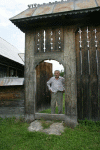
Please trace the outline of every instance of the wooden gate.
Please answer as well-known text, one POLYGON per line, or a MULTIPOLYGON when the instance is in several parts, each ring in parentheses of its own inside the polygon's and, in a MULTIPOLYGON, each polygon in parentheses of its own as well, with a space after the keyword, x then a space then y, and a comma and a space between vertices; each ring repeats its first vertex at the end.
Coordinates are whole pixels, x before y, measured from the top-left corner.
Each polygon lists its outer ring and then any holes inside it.
POLYGON ((78 96, 77 103, 78 115, 78 119, 86 119, 84 118, 90 119, 96 121, 100 120, 100 26, 96 26, 98 27, 86 27, 80 28, 78 32, 76 34, 76 47, 77 65, 77 98, 78 96))
POLYGON ((46 82, 50 79, 51 76, 52 78, 52 65, 51 63, 43 62, 39 64, 36 68, 36 98, 35 107, 36 105, 35 110, 36 112, 49 108, 50 108, 51 96, 50 91, 48 90, 46 82))

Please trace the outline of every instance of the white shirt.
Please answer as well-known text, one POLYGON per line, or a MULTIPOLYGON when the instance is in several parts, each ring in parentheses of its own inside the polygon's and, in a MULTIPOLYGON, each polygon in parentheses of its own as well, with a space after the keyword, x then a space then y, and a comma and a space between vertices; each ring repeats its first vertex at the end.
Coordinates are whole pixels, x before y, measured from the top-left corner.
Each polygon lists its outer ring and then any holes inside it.
POLYGON ((47 85, 50 91, 51 90, 53 92, 61 91, 65 90, 64 85, 65 79, 62 77, 60 75, 58 79, 54 78, 56 77, 51 77, 49 81, 48 80, 47 85))

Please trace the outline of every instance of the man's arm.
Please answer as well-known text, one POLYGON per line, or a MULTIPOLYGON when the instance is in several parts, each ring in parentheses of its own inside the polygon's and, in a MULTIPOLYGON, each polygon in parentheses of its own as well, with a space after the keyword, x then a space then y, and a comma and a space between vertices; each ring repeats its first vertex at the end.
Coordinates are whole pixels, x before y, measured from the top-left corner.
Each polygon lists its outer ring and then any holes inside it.
POLYGON ((62 76, 62 80, 63 88, 63 92, 65 92, 65 80, 62 76))
POLYGON ((52 78, 50 78, 50 79, 47 83, 48 88, 51 92, 52 91, 51 88, 50 84, 52 83, 52 78))

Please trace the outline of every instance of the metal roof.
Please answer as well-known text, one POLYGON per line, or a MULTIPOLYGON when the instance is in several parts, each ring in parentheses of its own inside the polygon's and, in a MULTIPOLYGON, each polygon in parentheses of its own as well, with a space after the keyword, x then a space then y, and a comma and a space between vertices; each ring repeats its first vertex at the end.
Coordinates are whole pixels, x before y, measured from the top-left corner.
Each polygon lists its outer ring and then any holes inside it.
POLYGON ((10 77, 6 77, 4 78, 0 78, 0 86, 10 86, 23 85, 24 83, 24 78, 10 77))
POLYGON ((62 0, 60 1, 56 1, 52 3, 51 2, 42 4, 40 5, 41 4, 36 4, 28 5, 29 8, 28 9, 24 11, 12 18, 9 20, 14 20, 19 19, 31 17, 35 18, 38 17, 38 18, 42 16, 46 16, 51 14, 55 14, 65 12, 71 12, 75 11, 74 12, 78 10, 83 10, 93 8, 99 8, 100 6, 100 0, 68 0, 66 1, 62 0))
POLYGON ((20 53, 20 51, 9 43, 4 40, 5 39, 0 38, 0 55, 1 55, 7 58, 19 63, 23 65, 24 65, 24 63, 21 58, 20 58, 18 54, 20 53))
POLYGON ((25 53, 20 53, 18 54, 20 58, 21 58, 24 63, 25 61, 25 53))

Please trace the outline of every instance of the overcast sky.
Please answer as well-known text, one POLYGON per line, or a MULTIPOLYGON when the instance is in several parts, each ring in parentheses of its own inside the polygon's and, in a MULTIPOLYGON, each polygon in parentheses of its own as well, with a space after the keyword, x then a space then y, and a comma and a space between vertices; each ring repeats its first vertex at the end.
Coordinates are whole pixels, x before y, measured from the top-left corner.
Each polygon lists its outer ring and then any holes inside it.
MULTIPOLYGON (((53 2, 56 0, 0 0, 0 37, 7 41, 8 42, 12 45, 16 47, 21 53, 24 53, 25 47, 25 34, 12 23, 11 22, 9 19, 14 16, 27 9, 28 8, 28 4, 32 4, 36 3, 39 4, 44 3, 53 2)), ((53 69, 58 69, 62 70, 63 68, 62 66, 56 67, 57 65, 57 63, 55 63, 55 68, 53 69)))

